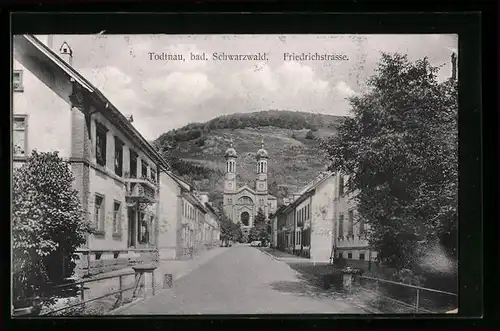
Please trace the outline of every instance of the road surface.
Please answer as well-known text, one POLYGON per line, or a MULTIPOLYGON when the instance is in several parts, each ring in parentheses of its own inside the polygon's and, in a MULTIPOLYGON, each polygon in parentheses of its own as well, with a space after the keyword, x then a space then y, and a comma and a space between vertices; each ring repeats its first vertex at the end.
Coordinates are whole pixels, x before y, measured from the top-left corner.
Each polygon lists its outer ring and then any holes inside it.
POLYGON ((367 313, 359 308, 349 303, 319 295, 307 284, 303 281, 298 279, 297 273, 284 262, 276 260, 255 248, 247 246, 234 246, 224 252, 186 276, 175 282, 172 289, 163 291, 158 294, 119 313, 120 315, 165 314, 181 315, 186 314, 290 314, 313 313, 319 314, 346 313, 367 313))

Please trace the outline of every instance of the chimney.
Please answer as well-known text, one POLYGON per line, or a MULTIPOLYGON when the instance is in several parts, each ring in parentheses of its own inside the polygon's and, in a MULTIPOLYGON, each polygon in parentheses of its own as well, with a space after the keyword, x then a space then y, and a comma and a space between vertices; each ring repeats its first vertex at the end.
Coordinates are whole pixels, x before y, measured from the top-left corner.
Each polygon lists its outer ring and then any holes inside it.
POLYGON ((35 35, 36 38, 40 41, 46 46, 52 50, 53 50, 53 35, 35 35))
POLYGON ((59 50, 60 54, 60 57, 71 66, 72 66, 72 50, 69 45, 65 42, 64 41, 59 50))
POLYGON ((456 80, 457 76, 457 57, 454 51, 451 56, 452 72, 452 74, 451 79, 456 80))
POLYGON ((53 35, 48 35, 47 38, 47 45, 52 51, 53 47, 53 35))

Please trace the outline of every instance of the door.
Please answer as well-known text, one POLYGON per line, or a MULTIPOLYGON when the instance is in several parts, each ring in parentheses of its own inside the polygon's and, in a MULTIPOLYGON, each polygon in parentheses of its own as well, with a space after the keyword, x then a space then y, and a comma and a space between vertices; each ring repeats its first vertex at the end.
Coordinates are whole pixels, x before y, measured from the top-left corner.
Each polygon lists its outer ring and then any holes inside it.
POLYGON ((128 245, 129 249, 131 247, 135 248, 136 244, 136 228, 137 230, 136 221, 136 213, 134 208, 132 207, 128 207, 128 245))

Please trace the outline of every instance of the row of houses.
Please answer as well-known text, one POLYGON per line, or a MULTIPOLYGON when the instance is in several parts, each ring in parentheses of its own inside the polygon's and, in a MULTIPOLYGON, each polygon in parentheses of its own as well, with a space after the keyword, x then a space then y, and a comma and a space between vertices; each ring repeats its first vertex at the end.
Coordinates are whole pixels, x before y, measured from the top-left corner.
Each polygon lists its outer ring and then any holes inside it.
POLYGON ((73 53, 66 41, 54 50, 53 36, 15 35, 13 39, 13 167, 20 167, 34 149, 40 152, 58 151, 60 156, 67 161, 75 177, 74 186, 80 196, 82 205, 93 224, 93 233, 89 235, 85 246, 78 250, 78 267, 85 273, 94 273, 122 268, 139 259, 179 259, 189 256, 193 251, 216 245, 219 239, 219 225, 216 211, 203 192, 198 192, 188 183, 174 175, 167 163, 155 149, 134 127, 131 119, 125 116, 95 87, 72 66, 73 53))
POLYGON ((377 253, 371 250, 366 239, 366 232, 369 227, 356 217, 356 205, 353 199, 356 193, 347 193, 345 185, 349 178, 337 172, 324 171, 297 193, 284 200, 284 204, 270 217, 272 228, 271 243, 273 247, 296 255, 308 258, 315 262, 329 263, 338 258, 343 258, 355 265, 361 267, 366 267, 370 262, 376 260, 377 253))

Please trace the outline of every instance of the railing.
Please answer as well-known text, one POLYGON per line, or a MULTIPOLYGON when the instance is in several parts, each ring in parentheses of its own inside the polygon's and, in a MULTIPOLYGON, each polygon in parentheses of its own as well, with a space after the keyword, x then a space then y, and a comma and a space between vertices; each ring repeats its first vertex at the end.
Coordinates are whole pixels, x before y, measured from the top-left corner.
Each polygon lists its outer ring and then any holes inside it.
POLYGON ((127 191, 126 198, 131 199, 135 199, 141 201, 141 202, 152 203, 154 202, 156 197, 155 190, 156 190, 155 186, 148 181, 143 179, 128 178, 126 181, 127 187, 127 191))
POLYGON ((456 302, 457 294, 449 292, 433 289, 398 282, 365 276, 358 275, 354 277, 357 278, 360 286, 363 280, 375 281, 375 292, 366 289, 365 287, 361 286, 363 290, 373 293, 388 301, 407 308, 410 308, 416 312, 433 313, 437 312, 422 307, 421 298, 421 294, 426 292, 454 297, 456 302), (415 302, 413 305, 403 301, 392 298, 387 296, 381 295, 380 286, 382 284, 389 284, 405 288, 412 289, 416 289, 416 295, 415 302))
POLYGON ((84 306, 89 303, 94 301, 118 294, 119 296, 115 304, 115 306, 123 301, 123 292, 138 288, 138 282, 134 282, 134 285, 129 287, 123 287, 123 278, 129 276, 135 275, 135 272, 129 272, 117 275, 109 276, 86 280, 55 286, 51 289, 58 289, 75 286, 80 286, 79 290, 80 296, 81 301, 77 303, 71 304, 58 309, 52 310, 41 314, 41 316, 48 315, 58 312, 66 310, 78 306, 84 306), (115 278, 119 278, 119 290, 96 297, 85 301, 85 289, 84 285, 88 283, 96 282, 115 278))

